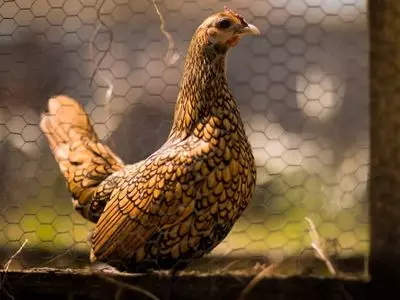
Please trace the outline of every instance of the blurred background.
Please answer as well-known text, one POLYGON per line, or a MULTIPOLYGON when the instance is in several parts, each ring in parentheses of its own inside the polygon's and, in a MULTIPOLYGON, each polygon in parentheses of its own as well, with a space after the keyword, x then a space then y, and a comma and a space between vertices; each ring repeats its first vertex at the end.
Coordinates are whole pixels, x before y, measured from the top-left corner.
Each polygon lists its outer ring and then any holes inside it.
POLYGON ((227 5, 241 14, 261 30, 262 36, 246 38, 231 52, 228 61, 228 79, 241 111, 257 163, 257 188, 252 203, 225 241, 212 252, 212 256, 245 257, 262 256, 273 262, 300 255, 311 246, 305 217, 313 221, 322 238, 331 244, 331 254, 341 257, 368 256, 368 213, 367 184, 369 159, 368 78, 368 41, 366 0, 236 0, 228 1, 206 0, 156 0, 157 5, 165 21, 165 28, 173 37, 172 45, 160 29, 160 18, 150 0, 0 0, 0 256, 2 264, 28 239, 23 251, 11 264, 12 269, 44 266, 73 267, 88 262, 87 237, 92 226, 74 211, 63 179, 38 126, 40 114, 45 108, 49 96, 61 93, 77 98, 87 109, 98 135, 126 162, 134 162, 144 158, 162 145, 169 131, 185 54, 193 33, 203 19, 227 5))

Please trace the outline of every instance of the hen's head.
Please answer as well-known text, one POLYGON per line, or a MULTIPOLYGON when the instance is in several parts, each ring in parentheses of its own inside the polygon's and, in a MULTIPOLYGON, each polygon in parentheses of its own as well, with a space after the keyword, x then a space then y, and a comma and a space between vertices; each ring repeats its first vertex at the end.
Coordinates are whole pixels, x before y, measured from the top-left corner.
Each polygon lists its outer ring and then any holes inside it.
POLYGON ((241 37, 245 35, 259 35, 260 31, 254 25, 247 23, 245 19, 240 15, 236 13, 229 8, 225 7, 224 11, 215 14, 209 17, 200 25, 198 29, 198 33, 203 33, 208 43, 216 45, 219 44, 223 46, 233 47, 237 45, 241 37))

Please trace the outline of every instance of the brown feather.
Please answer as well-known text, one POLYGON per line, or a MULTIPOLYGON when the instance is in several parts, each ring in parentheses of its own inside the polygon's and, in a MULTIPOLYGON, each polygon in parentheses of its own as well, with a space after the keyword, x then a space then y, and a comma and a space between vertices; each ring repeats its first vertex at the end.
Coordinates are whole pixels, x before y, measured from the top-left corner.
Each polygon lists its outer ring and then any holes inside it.
POLYGON ((67 182, 68 187, 73 197, 73 202, 76 209, 86 218, 95 222, 98 218, 101 212, 101 208, 91 212, 90 206, 97 191, 97 186, 102 182, 110 175, 123 167, 122 161, 106 146, 100 144, 86 113, 79 103, 72 99, 66 96, 58 96, 49 100, 48 107, 48 112, 43 114, 40 124, 41 128, 48 140, 50 148, 67 182), (97 167, 101 167, 101 172, 99 172, 97 167))

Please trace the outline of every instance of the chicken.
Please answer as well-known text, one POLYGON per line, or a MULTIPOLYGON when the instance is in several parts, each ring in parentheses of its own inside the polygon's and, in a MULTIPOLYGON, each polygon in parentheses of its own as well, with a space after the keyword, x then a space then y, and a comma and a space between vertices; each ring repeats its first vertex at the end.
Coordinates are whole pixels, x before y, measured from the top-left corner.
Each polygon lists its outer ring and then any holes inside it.
POLYGON ((155 152, 147 158, 134 164, 126 164, 105 145, 99 141, 86 113, 78 102, 66 96, 60 95, 50 99, 47 112, 42 115, 40 126, 48 141, 53 154, 67 183, 74 206, 81 215, 96 224, 90 238, 91 249, 90 262, 100 261, 124 271, 133 271, 153 269, 171 269, 185 267, 192 259, 201 257, 208 253, 224 239, 248 205, 255 188, 256 172, 254 158, 237 105, 228 86, 225 70, 226 55, 231 48, 237 45, 243 35, 259 34, 259 30, 253 25, 247 23, 243 17, 226 7, 222 12, 210 16, 198 27, 191 41, 186 58, 171 130, 166 142, 155 152))

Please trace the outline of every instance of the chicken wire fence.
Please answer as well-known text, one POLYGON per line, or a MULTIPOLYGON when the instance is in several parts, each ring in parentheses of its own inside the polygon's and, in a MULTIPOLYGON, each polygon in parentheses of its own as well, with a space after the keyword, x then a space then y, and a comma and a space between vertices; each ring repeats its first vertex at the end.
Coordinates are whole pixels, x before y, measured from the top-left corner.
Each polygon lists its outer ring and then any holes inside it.
POLYGON ((209 255, 214 256, 264 256, 273 261, 279 261, 286 257, 301 255, 311 245, 306 218, 311 218, 323 240, 332 241, 334 254, 342 257, 368 255, 368 218, 367 183, 369 158, 368 115, 368 41, 366 0, 244 0, 220 1, 156 0, 162 18, 150 0, 0 0, 0 239, 1 259, 3 263, 27 240, 25 247, 11 263, 11 269, 44 266, 71 267, 88 262, 88 234, 93 226, 74 211, 63 179, 38 124, 49 96, 62 93, 76 98, 84 105, 99 136, 126 162, 140 161, 161 146, 169 132, 186 50, 193 33, 204 18, 228 5, 258 27, 262 33, 259 37, 246 38, 230 53, 228 61, 228 81, 239 106, 254 153, 257 167, 257 187, 252 202, 226 239, 209 255), (162 21, 166 32, 159 29, 162 21))

